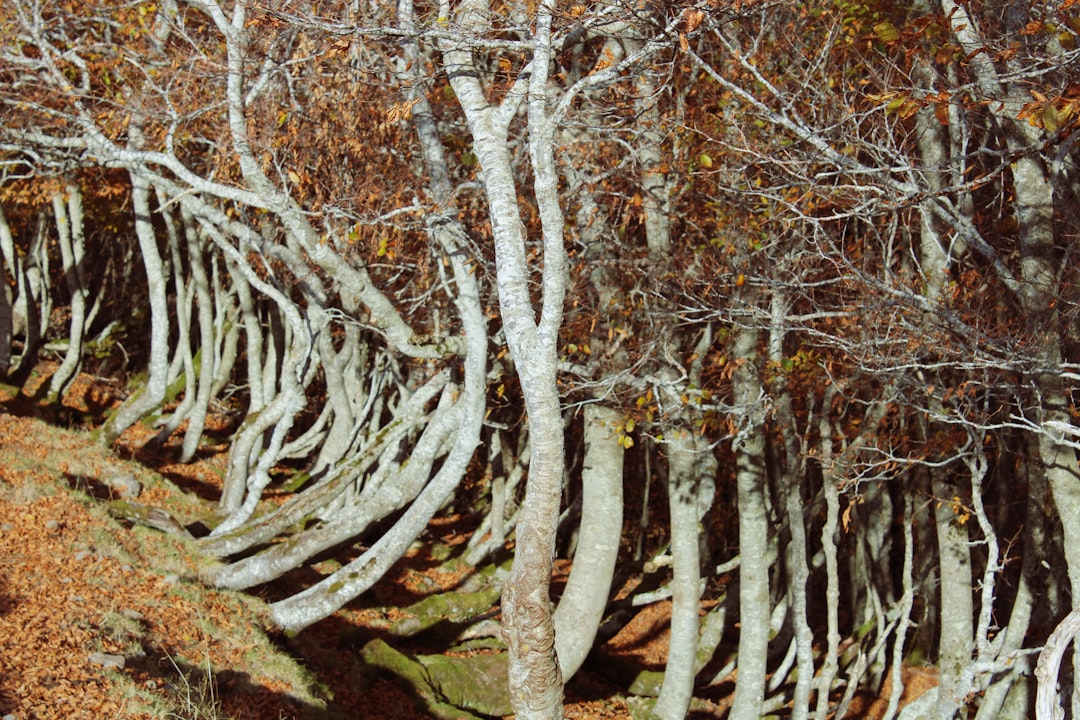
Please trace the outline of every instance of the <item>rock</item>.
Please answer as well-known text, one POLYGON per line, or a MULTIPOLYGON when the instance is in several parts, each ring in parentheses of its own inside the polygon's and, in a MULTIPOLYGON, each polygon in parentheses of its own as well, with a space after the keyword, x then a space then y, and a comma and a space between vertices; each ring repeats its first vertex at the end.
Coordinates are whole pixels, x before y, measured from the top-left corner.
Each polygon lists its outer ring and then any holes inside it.
POLYGON ((5 532, 9 532, 13 531, 15 527, 12 523, 8 522, 4 522, 0 527, 0 531, 5 532))
POLYGON ((128 500, 114 500, 107 504, 108 512, 114 517, 120 518, 136 524, 147 526, 171 534, 177 534, 190 538, 191 536, 187 529, 166 511, 162 509, 128 500))
POLYGON ((125 609, 120 612, 124 617, 137 622, 143 620, 144 617, 142 613, 132 609, 125 609))
POLYGON ((106 484, 115 495, 123 499, 133 499, 138 497, 141 492, 141 485, 133 475, 129 473, 118 473, 105 480, 106 484))
POLYGON ((122 670, 125 666, 125 656, 94 652, 88 658, 91 665, 98 665, 108 669, 122 670))
POLYGON ((46 529, 51 533, 58 532, 61 526, 59 522, 53 519, 46 522, 45 525, 46 529))

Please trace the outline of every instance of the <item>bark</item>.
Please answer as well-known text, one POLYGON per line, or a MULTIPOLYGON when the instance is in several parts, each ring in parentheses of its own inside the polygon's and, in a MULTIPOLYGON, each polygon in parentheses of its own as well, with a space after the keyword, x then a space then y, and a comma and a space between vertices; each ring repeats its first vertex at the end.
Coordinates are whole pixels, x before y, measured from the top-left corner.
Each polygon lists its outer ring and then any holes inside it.
POLYGON ((219 373, 218 364, 220 359, 215 351, 218 332, 226 332, 224 317, 215 322, 215 305, 204 259, 205 247, 199 236, 194 220, 187 211, 181 208, 181 224, 185 239, 189 266, 195 291, 198 313, 200 360, 198 370, 197 388, 192 409, 188 416, 188 425, 184 433, 179 458, 181 463, 191 462, 194 458, 202 436, 210 403, 215 395, 215 379, 219 373))
MULTIPOLYGON (((345 492, 358 478, 368 473, 384 454, 392 454, 401 442, 427 422, 426 406, 444 390, 450 374, 445 371, 435 376, 413 394, 396 412, 394 418, 379 429, 378 437, 370 442, 310 488, 292 498, 275 511, 251 521, 231 532, 200 540, 201 549, 205 552, 220 557, 239 554, 266 542, 334 501, 345 492)), ((284 552, 269 547, 265 552, 284 552)), ((311 533, 321 533, 322 529, 316 528, 311 533)), ((307 533, 301 533, 297 542, 307 533)))
MULTIPOLYGON (((522 97, 514 89, 498 108, 489 104, 481 87, 468 48, 444 46, 444 63, 466 117, 479 163, 484 170, 483 178, 495 247, 497 287, 505 337, 522 387, 528 419, 532 452, 525 499, 518 518, 514 564, 503 594, 503 633, 509 649, 509 677, 511 701, 520 720, 558 719, 562 717, 562 680, 555 654, 554 627, 548 594, 561 494, 564 458, 560 398, 556 382, 558 330, 561 322, 566 284, 566 263, 563 242, 563 217, 558 197, 558 179, 554 163, 554 123, 548 112, 546 100, 548 72, 552 54, 550 39, 553 3, 542 2, 537 16, 534 54, 528 81, 529 150, 534 172, 534 191, 541 221, 543 240, 542 304, 539 322, 534 314, 525 249, 525 230, 521 219, 508 145, 508 126, 522 97)), ((478 2, 466 2, 457 7, 456 26, 471 35, 487 31, 487 10, 478 2)))
MULTIPOLYGON (((171 272, 174 282, 174 300, 177 340, 173 361, 170 367, 166 400, 171 401, 182 391, 183 399, 164 421, 157 435, 147 443, 147 448, 160 449, 182 422, 195 402, 196 371, 190 335, 191 319, 191 301, 188 280, 180 250, 180 236, 172 211, 160 213, 165 227, 171 259, 171 272), (178 378, 182 366, 183 380, 178 378)), ((158 206, 164 206, 165 198, 159 189, 156 195, 158 206)))
MULTIPOLYGON (((1063 360, 1058 302, 1061 292, 1053 219, 1054 208, 1053 185, 1043 161, 1033 150, 1041 145, 1040 130, 1017 118, 1027 97, 1024 88, 1003 83, 977 32, 978 26, 966 7, 951 0, 943 0, 942 7, 960 44, 974 58, 973 67, 979 89, 993 107, 1004 128, 1008 147, 1019 156, 1012 166, 1013 186, 1016 191, 1014 210, 1020 244, 1020 282, 1017 292, 1031 331, 1038 343, 1036 360, 1045 368, 1061 368, 1063 360)), ((1080 563, 1073 560, 1080 557, 1080 486, 1076 452, 1051 433, 1043 432, 1038 434, 1039 450, 1062 525, 1072 596, 1080 598, 1080 563)), ((1059 373, 1051 372, 1037 374, 1034 379, 1040 389, 1041 403, 1037 409, 1039 425, 1072 422, 1067 410, 1070 403, 1059 373)))
POLYGON ((63 194, 54 195, 52 204, 58 232, 58 239, 65 281, 69 295, 71 316, 68 335, 68 343, 63 360, 44 388, 46 403, 60 403, 82 367, 82 359, 87 321, 87 303, 89 292, 84 264, 85 248, 83 205, 81 189, 77 185, 67 184, 63 194))
POLYGON ((738 665, 738 678, 730 716, 731 720, 756 720, 760 717, 764 698, 770 621, 769 578, 767 563, 768 547, 768 524, 765 494, 765 436, 763 424, 763 388, 757 375, 756 362, 759 333, 749 329, 739 329, 731 354, 739 364, 732 378, 738 433, 733 445, 736 452, 736 479, 739 525, 739 550, 741 558, 739 577, 739 603, 740 625, 738 665))
POLYGON ((914 538, 912 529, 913 517, 913 500, 910 494, 905 494, 903 521, 904 549, 904 556, 901 574, 901 598, 899 604, 899 620, 893 645, 890 694, 888 704, 881 720, 893 720, 899 707, 900 700, 904 692, 903 676, 905 643, 908 629, 911 623, 911 614, 914 603, 914 588, 912 577, 914 546, 914 538))
POLYGON ((621 417, 617 410, 590 403, 584 410, 585 455, 582 464, 582 490, 581 525, 571 572, 554 614, 556 652, 564 680, 571 678, 583 664, 592 647, 607 605, 622 533, 623 485, 623 463, 624 449, 615 428, 621 417))
POLYGON ((838 566, 837 539, 839 520, 839 487, 840 479, 833 449, 833 421, 831 417, 833 403, 840 389, 833 385, 825 390, 819 427, 823 490, 827 512, 820 535, 825 559, 826 579, 825 601, 826 613, 826 650, 817 684, 816 718, 822 719, 828 716, 830 695, 839 667, 839 646, 841 639, 839 627, 840 583, 838 566))
MULTIPOLYGON (((407 467, 391 466, 377 479, 371 479, 357 497, 346 502, 330 521, 308 530, 221 569, 214 577, 214 583, 220 587, 242 589, 267 582, 297 567, 315 555, 361 534, 372 524, 385 518, 411 502, 422 489, 448 438, 452 438, 462 419, 460 409, 446 402, 440 412, 427 424, 421 437, 412 450, 407 467)), ((388 452, 398 450, 392 445, 388 452)), ((295 511, 286 514, 291 517, 295 511)))
MULTIPOLYGON (((167 281, 155 231, 152 224, 150 203, 151 189, 147 179, 132 171, 132 200, 135 216, 135 230, 146 275, 150 309, 151 327, 148 378, 145 385, 121 405, 106 422, 101 430, 101 441, 107 445, 113 445, 127 429, 161 405, 165 398, 169 358, 169 322, 167 294, 167 281)), ((137 145, 139 140, 133 125, 132 136, 137 145)))
POLYGON ((693 693, 698 645, 700 585, 700 561, 699 544, 701 512, 698 489, 703 468, 701 453, 711 453, 706 443, 699 443, 691 431, 680 429, 668 439, 668 492, 671 529, 671 553, 673 560, 671 627, 666 667, 658 699, 651 716, 661 720, 675 720, 686 716, 693 693))
POLYGON ((47 250, 46 216, 43 210, 39 215, 36 229, 31 238, 26 252, 21 258, 17 256, 13 246, 4 250, 14 259, 10 261, 16 289, 13 305, 13 333, 24 335, 24 349, 15 368, 8 371, 8 383, 20 388, 26 383, 37 364, 38 354, 43 342, 43 335, 51 311, 49 257, 47 250))
POLYGON ((297 631, 329 615, 371 587, 406 551, 456 489, 471 459, 478 442, 486 405, 484 392, 486 375, 487 332, 476 280, 464 260, 460 247, 453 246, 456 238, 442 237, 441 242, 452 246, 455 252, 446 253, 459 289, 455 304, 462 319, 467 350, 464 360, 464 383, 457 404, 460 409, 460 421, 454 443, 438 472, 393 526, 359 557, 313 586, 272 605, 272 617, 277 624, 290 631, 297 631))
POLYGON ((957 517, 961 509, 957 503, 955 489, 940 477, 940 470, 932 469, 932 487, 937 505, 935 516, 937 531, 940 573, 939 607, 940 613, 940 636, 938 645, 939 695, 937 716, 943 720, 950 720, 964 703, 965 689, 961 676, 972 660, 973 640, 973 615, 971 562, 967 526, 957 517))
POLYGON ((1051 634, 1039 656, 1035 672, 1039 684, 1036 699, 1036 720, 1059 720, 1066 716, 1058 701, 1058 677, 1064 654, 1069 645, 1080 635, 1080 609, 1075 609, 1062 620, 1051 634))
POLYGON ((12 272, 16 259, 14 247, 14 242, 9 224, 0 206, 0 272, 4 273, 0 279, 4 280, 0 286, 0 381, 6 381, 12 358, 12 343, 14 332, 13 298, 10 281, 17 278, 17 274, 12 272))
POLYGON ((268 401, 262 380, 264 336, 262 331, 257 309, 250 285, 234 261, 226 259, 226 267, 237 293, 246 342, 246 374, 248 385, 248 413, 255 413, 262 409, 268 401))
POLYGON ((808 716, 814 677, 814 636, 808 620, 807 584, 809 577, 807 554, 807 535, 804 517, 804 503, 802 495, 802 480, 804 469, 795 412, 787 378, 783 370, 788 302, 785 291, 774 289, 770 304, 771 317, 768 348, 770 364, 777 369, 770 388, 774 406, 774 421, 779 436, 782 453, 773 464, 778 468, 780 491, 783 498, 784 510, 790 532, 790 540, 787 551, 788 590, 792 611, 792 620, 797 668, 797 678, 792 704, 792 720, 802 720, 808 716))

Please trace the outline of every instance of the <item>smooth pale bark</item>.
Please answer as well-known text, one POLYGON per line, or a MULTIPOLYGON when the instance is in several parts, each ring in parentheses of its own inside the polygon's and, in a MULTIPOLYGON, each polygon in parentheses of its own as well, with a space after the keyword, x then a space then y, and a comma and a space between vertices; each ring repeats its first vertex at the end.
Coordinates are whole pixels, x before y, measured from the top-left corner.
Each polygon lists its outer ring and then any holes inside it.
POLYGON ((51 310, 49 260, 47 249, 47 216, 44 210, 39 212, 37 226, 32 236, 26 253, 20 257, 10 248, 14 260, 12 266, 16 288, 13 304, 13 332, 17 334, 21 332, 24 336, 24 348, 17 365, 13 370, 9 368, 8 383, 21 388, 29 378, 35 368, 51 310))
MULTIPOLYGON (((707 326, 701 330, 685 375, 678 378, 673 370, 666 370, 662 376, 667 381, 661 398, 668 409, 663 427, 668 459, 667 486, 671 536, 672 581, 670 586, 672 602, 668 655, 658 699, 652 711, 652 717, 664 720, 674 720, 686 716, 693 695, 694 681, 699 668, 698 657, 700 619, 702 523, 714 500, 717 462, 707 438, 697 431, 703 416, 697 403, 687 402, 686 386, 702 387, 702 367, 713 341, 712 326, 707 326)), ((674 347, 668 356, 680 354, 674 347)))
MULTIPOLYGON (((660 90, 653 81, 653 70, 644 67, 637 75, 635 86, 635 111, 637 116, 638 136, 634 147, 640 167, 640 184, 644 217, 646 244, 655 257, 662 258, 671 252, 671 216, 670 199, 672 184, 667 172, 663 152, 666 143, 660 110, 660 90)), ((628 55, 640 50, 642 43, 636 40, 625 42, 628 55)))
POLYGON ((195 221, 185 209, 181 206, 181 224, 186 244, 188 261, 195 293, 199 331, 199 345, 201 352, 194 404, 188 416, 188 425, 184 433, 179 458, 180 462, 185 463, 192 461, 199 446, 211 400, 214 396, 215 380, 218 374, 218 356, 213 350, 217 342, 218 327, 224 324, 224 318, 215 323, 215 304, 204 260, 205 248, 197 230, 195 221))
POLYGON ((713 481, 701 475, 715 472, 715 463, 707 442, 702 442, 690 430, 673 430, 667 439, 668 461, 668 489, 673 575, 671 584, 672 598, 671 623, 667 660, 659 697, 652 711, 652 717, 662 720, 677 720, 686 716, 692 697, 697 664, 700 598, 700 536, 702 512, 698 483, 713 481))
MULTIPOLYGON (((942 5, 956 39, 973 60, 972 65, 979 89, 1003 125, 1007 144, 1018 155, 1011 168, 1015 193, 1014 211, 1020 243, 1021 282, 1017 293, 1038 343, 1037 358, 1046 369, 1062 367, 1063 356, 1060 343, 1060 320, 1057 301, 1061 294, 1058 253, 1053 224, 1054 208, 1053 184, 1039 155, 1032 151, 1042 144, 1041 130, 1017 118, 1028 97, 1026 89, 1003 83, 978 33, 978 25, 970 15, 968 7, 951 0, 943 0, 942 5)), ((1080 597, 1080 535, 1080 471, 1075 450, 1062 443, 1050 432, 1040 432, 1039 450, 1063 528, 1065 552, 1073 597, 1080 597)), ((1059 374, 1051 372, 1036 376, 1042 397, 1038 420, 1041 425, 1057 423, 1071 424, 1068 395, 1059 374)))
POLYGON ((741 560, 739 571, 739 608, 740 624, 737 684, 729 720, 758 720, 761 716, 765 690, 770 621, 770 601, 768 565, 768 520, 766 514, 765 483, 765 445, 763 389, 757 374, 756 362, 759 332, 749 329, 739 329, 732 350, 733 357, 739 364, 732 377, 737 434, 734 444, 736 455, 736 482, 739 523, 739 549, 741 560))
POLYGON ((82 193, 77 185, 67 184, 63 194, 54 195, 52 204, 58 232, 58 240, 65 280, 70 300, 70 319, 67 346, 63 360, 48 382, 45 396, 47 403, 56 403, 62 400, 81 368, 87 320, 87 302, 89 291, 84 265, 85 244, 82 193))
POLYGON ((573 676, 584 662, 594 643, 609 597, 622 531, 624 449, 615 428, 622 417, 618 410, 591 403, 584 409, 584 435, 585 449, 582 467, 582 490, 581 523, 572 569, 554 614, 556 652, 564 681, 573 676))
MULTIPOLYGON (((1036 599, 1032 591, 1032 580, 1039 576, 1042 556, 1046 548, 1044 508, 1047 504, 1047 485, 1044 474, 1037 471, 1029 477, 1027 488, 1026 516, 1024 524, 1024 549, 1021 561, 1021 571, 999 656, 1012 662, 1012 667, 999 675, 987 688, 980 702, 976 720, 1021 720, 1027 716, 1027 702, 1017 711, 1016 702, 1010 703, 1009 698, 1023 695, 1030 680, 1032 661, 1030 656, 1020 654, 1032 620, 1036 599)), ((1037 444, 1033 439, 1029 446, 1037 444)))
MULTIPOLYGON (((279 508, 264 516, 250 521, 232 532, 202 539, 198 542, 204 552, 221 557, 243 553, 253 547, 268 542, 274 537, 320 509, 335 502, 357 478, 368 473, 381 456, 397 446, 412 433, 417 432, 427 420, 425 407, 440 394, 447 384, 450 373, 444 370, 433 377, 398 408, 392 420, 379 427, 378 439, 365 444, 363 448, 338 466, 314 486, 291 498, 279 508)), ((276 548, 270 547, 265 552, 274 552, 276 548)), ((318 527, 308 532, 319 533, 318 527)))
POLYGON ((914 587, 912 578, 914 547, 914 535, 911 527, 914 519, 912 497, 910 493, 905 493, 903 520, 904 554, 901 576, 901 597, 898 608, 899 616, 893 648, 891 672, 891 686, 888 704, 881 720, 893 720, 899 707, 900 700, 904 692, 903 676, 905 643, 908 629, 911 623, 911 614, 914 603, 914 587))
POLYGON ((9 283, 9 275, 18 288, 16 265, 17 258, 10 226, 3 211, 0 206, 0 270, 3 274, 0 286, 0 379, 6 381, 11 362, 12 342, 14 331, 13 295, 9 283))
MULTIPOLYGON (((461 319, 465 337, 443 342, 444 350, 452 346, 463 348, 464 381, 452 413, 457 421, 454 441, 439 470, 391 529, 358 558, 309 589, 273 604, 273 617, 281 626, 295 631, 328 615, 369 588, 396 562, 454 492, 465 473, 478 443, 486 406, 485 397, 488 335, 476 276, 467 262, 465 233, 457 222, 436 222, 428 223, 428 232, 452 270, 457 292, 454 303, 461 319)), ((436 176, 441 175, 440 149, 429 142, 437 136, 428 132, 426 106, 419 114, 426 117, 418 122, 421 145, 427 167, 436 176)), ((411 3, 404 2, 398 9, 406 23, 411 21, 411 3)), ((374 311, 371 293, 354 292, 356 297, 374 311)), ((445 193, 446 189, 435 182, 435 194, 445 193)), ((393 327, 396 313, 386 321, 393 327)))
POLYGON ((807 584, 809 577, 807 539, 802 492, 802 478, 805 470, 794 408, 787 377, 784 371, 784 346, 787 333, 786 319, 789 309, 786 294, 782 289, 776 288, 770 300, 770 322, 768 342, 768 357, 772 366, 778 369, 769 385, 774 407, 774 423, 780 439, 776 461, 780 490, 790 533, 790 541, 787 549, 788 593, 791 604, 797 678, 792 703, 791 720, 802 720, 809 715, 811 694, 814 680, 814 636, 808 620, 807 584))
MULTIPOLYGON (((174 284, 174 302, 177 340, 173 358, 168 375, 169 395, 175 397, 178 392, 183 391, 182 400, 163 422, 157 435, 147 443, 147 447, 157 449, 163 445, 183 421, 195 402, 195 388, 196 382, 195 361, 190 334, 192 301, 189 289, 188 274, 185 270, 180 247, 180 234, 172 210, 159 213, 165 228, 171 261, 170 266, 174 284), (179 374, 182 368, 183 380, 179 382, 179 374)), ((164 206, 166 199, 159 189, 156 194, 158 207, 164 206)))
POLYGON ((422 435, 410 453, 406 466, 384 466, 388 470, 368 482, 356 497, 347 501, 331 520, 225 567, 214 574, 213 581, 219 587, 242 589, 267 582, 295 568, 313 556, 357 536, 379 521, 412 502, 429 478, 431 468, 440 457, 445 441, 453 437, 462 419, 460 409, 444 398, 443 407, 425 427, 422 435))
POLYGON ((940 572, 939 603, 941 621, 938 648, 939 693, 936 717, 946 720, 952 718, 963 703, 966 692, 961 676, 971 661, 973 646, 973 628, 972 573, 967 525, 958 519, 958 507, 953 501, 956 490, 940 477, 940 469, 934 467, 931 471, 933 492, 936 499, 935 521, 937 530, 940 572))
POLYGON ((152 224, 150 204, 151 189, 147 180, 137 173, 132 172, 132 202, 135 214, 134 225, 147 280, 151 324, 148 377, 145 385, 121 405, 108 419, 101 430, 101 441, 107 445, 113 445, 124 431, 161 405, 164 400, 166 391, 169 359, 169 324, 167 293, 167 277, 158 247, 156 234, 152 224))
POLYGON ((1041 720, 1059 720, 1066 716, 1058 701, 1058 677, 1066 649, 1080 636, 1080 608, 1073 610, 1061 621, 1048 638, 1044 647, 1039 656, 1035 672, 1038 683, 1036 702, 1036 719, 1041 720))
POLYGON ((231 278, 237 294, 245 338, 246 375, 248 382, 248 412, 253 413, 262 409, 268 402, 262 379, 264 337, 254 297, 249 283, 234 261, 226 259, 226 268, 231 278))
POLYGON ((439 470, 395 524, 358 558, 309 588, 272 605, 272 617, 277 624, 290 631, 297 631, 329 615, 370 588, 402 556, 456 489, 468 466, 478 442, 485 411, 487 333, 477 282, 457 244, 460 240, 450 228, 446 236, 437 237, 439 244, 449 251, 446 255, 459 288, 455 301, 465 332, 464 380, 461 393, 455 404, 460 410, 460 420, 454 442, 439 470))

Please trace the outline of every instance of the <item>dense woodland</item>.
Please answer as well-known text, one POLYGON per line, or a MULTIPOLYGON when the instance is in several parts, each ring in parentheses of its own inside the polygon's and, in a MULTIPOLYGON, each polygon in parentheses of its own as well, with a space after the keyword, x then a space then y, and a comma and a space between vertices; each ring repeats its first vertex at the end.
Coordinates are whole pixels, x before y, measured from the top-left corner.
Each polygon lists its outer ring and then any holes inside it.
POLYGON ((43 357, 62 360, 37 399, 59 409, 77 372, 111 379, 115 392, 87 422, 107 446, 137 422, 151 423, 185 462, 198 457, 210 413, 233 422, 218 524, 197 546, 218 562, 206 581, 231 589, 258 588, 318 558, 340 553, 340 568, 272 606, 277 625, 298 632, 368 592, 442 511, 476 518, 464 560, 480 569, 514 552, 500 602, 511 701, 518 718, 561 718, 562 686, 584 663, 597 635, 624 620, 631 600, 609 603, 614 578, 643 577, 635 604, 671 597, 671 650, 650 711, 655 718, 684 718, 696 689, 737 669, 730 719, 842 717, 856 692, 892 687, 886 718, 1024 718, 1059 702, 1080 718, 1069 629, 1047 640, 1080 598, 1080 284, 1080 4, 1072 0, 591 1, 420 1, 0 0, 0 374, 20 388, 43 357), (899 708, 903 665, 934 665, 940 684, 916 703, 899 708), (559 598, 548 593, 554 557, 574 561, 559 598), (263 493, 285 488, 290 499, 269 505, 263 493))

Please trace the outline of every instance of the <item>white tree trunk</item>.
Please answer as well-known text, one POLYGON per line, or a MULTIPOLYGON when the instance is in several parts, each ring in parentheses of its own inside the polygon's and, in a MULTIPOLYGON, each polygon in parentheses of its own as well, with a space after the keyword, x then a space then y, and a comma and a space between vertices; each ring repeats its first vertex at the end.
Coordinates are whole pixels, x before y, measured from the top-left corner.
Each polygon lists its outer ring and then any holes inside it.
POLYGON ((702 464, 702 453, 712 454, 706 443, 699 443, 690 430, 677 429, 667 439, 668 461, 668 493, 673 567, 671 624, 667 663, 659 696, 651 715, 659 720, 677 720, 686 716, 692 698, 697 661, 700 600, 700 546, 701 510, 698 490, 702 464))
MULTIPOLYGON (((526 257, 524 224, 521 219, 508 142, 508 129, 522 96, 512 92, 501 107, 489 105, 467 47, 444 46, 444 63, 466 117, 483 177, 495 246, 497 287, 504 332, 525 399, 532 452, 525 499, 517 521, 515 560, 503 594, 503 634, 509 648, 509 680, 511 701, 520 720, 560 720, 562 716, 562 679, 555 653, 554 632, 549 590, 564 470, 564 445, 557 375, 557 345, 566 285, 566 261, 563 243, 563 216, 558 196, 558 178, 554 162, 554 127, 547 109, 548 70, 552 58, 551 25, 555 3, 545 0, 538 7, 533 58, 528 83, 529 150, 534 172, 534 191, 542 227, 543 255, 541 312, 537 322, 530 287, 530 269, 526 257)), ((489 29, 487 9, 481 2, 465 2, 457 8, 457 27, 477 37, 489 29)))
POLYGON ((939 478, 940 469, 932 469, 932 486, 937 505, 935 516, 937 531, 940 572, 939 606, 941 622, 938 648, 939 696, 937 715, 941 720, 950 720, 964 702, 965 689, 961 680, 962 674, 971 661, 973 646, 973 590, 969 542, 967 526, 958 519, 958 506, 953 504, 954 488, 939 478))
POLYGON ((132 182, 132 199, 135 216, 135 230, 147 278, 151 323, 149 374, 145 385, 120 406, 101 428, 101 439, 107 445, 112 445, 126 429, 160 406, 164 399, 166 391, 169 359, 169 325, 166 276, 151 218, 150 202, 151 188, 145 178, 134 172, 130 174, 132 182))
POLYGON ((84 265, 85 243, 83 210, 81 189, 77 185, 69 184, 64 187, 64 194, 54 195, 53 204, 64 275, 70 298, 71 316, 68 335, 68 345, 62 362, 50 379, 45 397, 48 403, 61 402, 81 368, 87 317, 87 301, 89 293, 84 265))
POLYGON ((556 652, 564 681, 573 676, 584 662, 591 649, 607 605, 622 533, 623 505, 623 463, 624 449, 615 428, 622 417, 617 410, 591 403, 584 409, 584 433, 585 451, 582 466, 582 489, 581 526, 571 572, 554 614, 556 652))
POLYGON ((740 364, 732 376, 735 409, 740 415, 736 420, 739 431, 735 441, 740 563, 739 587, 740 630, 738 656, 738 679, 729 720, 757 720, 761 715, 765 689, 767 655, 770 627, 770 600, 768 566, 768 520, 766 514, 765 483, 765 437, 762 406, 763 389, 757 374, 756 361, 759 332, 747 329, 740 329, 731 353, 740 364))

